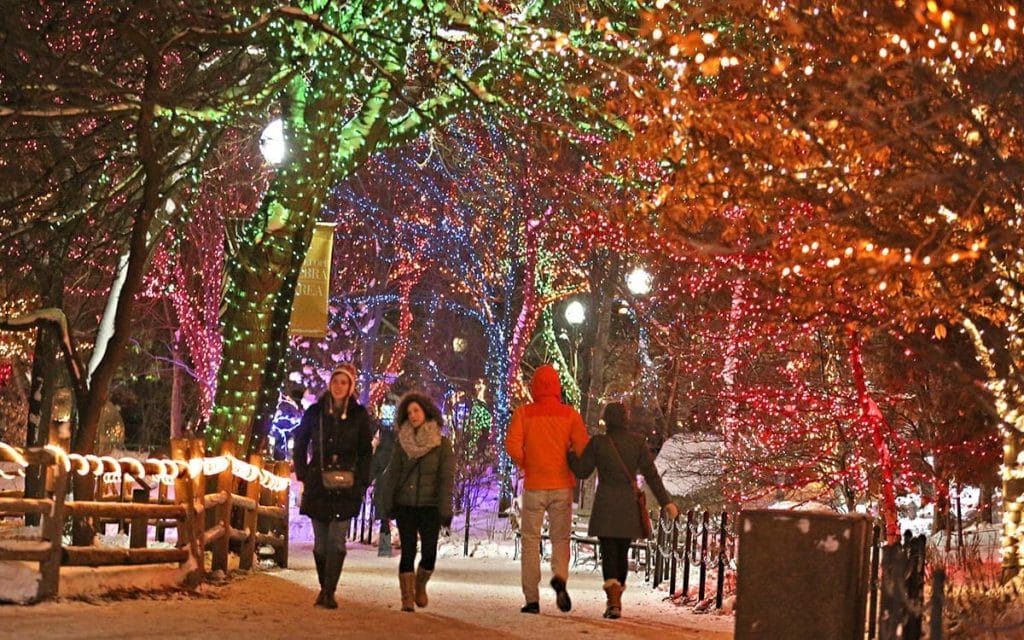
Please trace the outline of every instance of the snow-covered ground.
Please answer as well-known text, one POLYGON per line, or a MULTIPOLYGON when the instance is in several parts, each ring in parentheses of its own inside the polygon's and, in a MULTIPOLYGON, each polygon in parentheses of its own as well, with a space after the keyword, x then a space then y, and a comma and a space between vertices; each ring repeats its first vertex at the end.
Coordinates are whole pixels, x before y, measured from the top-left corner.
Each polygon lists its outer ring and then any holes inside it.
POLYGON ((0 606, 0 636, 16 638, 136 638, 160 635, 176 638, 288 638, 345 634, 349 637, 520 638, 584 636, 595 639, 628 638, 687 638, 732 639, 732 616, 695 615, 664 600, 666 593, 653 590, 634 575, 624 596, 624 617, 616 621, 603 620, 604 599, 599 571, 588 565, 573 568, 568 587, 575 606, 568 615, 557 611, 552 590, 543 587, 541 616, 520 615, 519 563, 501 553, 497 544, 494 556, 462 558, 460 545, 445 544, 430 586, 430 607, 415 613, 400 612, 396 557, 378 559, 375 548, 352 544, 339 589, 340 609, 329 611, 312 607, 317 582, 309 542, 292 544, 290 568, 264 570, 221 586, 204 585, 198 595, 133 595, 132 599, 72 601, 66 600, 29 607, 0 606))

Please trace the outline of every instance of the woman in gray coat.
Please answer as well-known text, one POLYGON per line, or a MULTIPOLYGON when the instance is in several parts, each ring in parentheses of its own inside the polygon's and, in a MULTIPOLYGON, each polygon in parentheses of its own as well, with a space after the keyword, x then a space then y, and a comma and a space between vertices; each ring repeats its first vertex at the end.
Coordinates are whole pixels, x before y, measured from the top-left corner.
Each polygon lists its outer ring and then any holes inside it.
POLYGON ((578 459, 570 449, 568 454, 570 466, 578 478, 587 478, 596 469, 598 473, 598 483, 587 534, 599 539, 607 606, 603 617, 615 619, 621 616, 621 596, 624 589, 628 570, 628 553, 632 540, 643 535, 641 519, 634 488, 638 472, 642 474, 668 518, 675 519, 678 515, 678 508, 671 502, 643 439, 627 430, 628 417, 626 407, 621 403, 610 403, 604 410, 603 418, 607 432, 592 438, 578 459))
POLYGON ((426 607, 428 603, 426 587, 435 566, 440 527, 450 527, 453 513, 452 499, 455 471, 455 460, 450 440, 441 434, 441 414, 429 397, 418 393, 409 393, 402 398, 396 411, 397 441, 381 487, 376 496, 380 516, 396 518, 401 544, 399 578, 403 611, 415 611, 414 606, 426 607), (418 537, 421 543, 419 570, 413 573, 418 537))

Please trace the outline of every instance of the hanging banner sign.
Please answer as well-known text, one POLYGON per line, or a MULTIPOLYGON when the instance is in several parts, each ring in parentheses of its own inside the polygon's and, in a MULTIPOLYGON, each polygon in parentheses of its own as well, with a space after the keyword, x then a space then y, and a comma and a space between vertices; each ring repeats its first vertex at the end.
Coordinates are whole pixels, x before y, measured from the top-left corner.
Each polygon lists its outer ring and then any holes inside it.
POLYGON ((289 333, 294 336, 323 337, 327 334, 328 320, 328 303, 335 223, 317 223, 310 245, 299 275, 293 302, 289 333))

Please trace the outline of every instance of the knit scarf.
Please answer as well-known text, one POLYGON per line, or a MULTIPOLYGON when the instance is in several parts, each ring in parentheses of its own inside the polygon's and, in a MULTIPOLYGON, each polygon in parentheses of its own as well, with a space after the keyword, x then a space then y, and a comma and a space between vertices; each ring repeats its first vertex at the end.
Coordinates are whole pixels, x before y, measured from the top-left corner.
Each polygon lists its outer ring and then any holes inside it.
POLYGON ((398 439, 399 443, 409 458, 414 459, 420 458, 441 444, 441 432, 438 424, 431 420, 423 423, 418 429, 406 422, 399 427, 398 439))

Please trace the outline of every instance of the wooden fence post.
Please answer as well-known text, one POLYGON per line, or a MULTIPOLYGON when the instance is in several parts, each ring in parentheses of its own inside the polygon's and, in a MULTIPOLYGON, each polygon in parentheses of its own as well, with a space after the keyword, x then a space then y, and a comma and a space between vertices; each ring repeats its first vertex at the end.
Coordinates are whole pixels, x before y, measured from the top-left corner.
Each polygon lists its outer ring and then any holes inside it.
MULTIPOLYGON (((164 504, 168 503, 167 494, 167 485, 162 481, 158 482, 157 491, 157 500, 158 504, 164 504)), ((166 530, 165 522, 160 522, 155 530, 156 536, 156 540, 160 542, 165 542, 166 530)))
MULTIPOLYGON (((131 518, 129 526, 129 548, 147 548, 148 526, 148 517, 142 516, 131 518)), ((150 498, 150 491, 146 488, 132 490, 132 503, 143 504, 148 503, 150 498)))
MULTIPOLYGON (((255 562, 257 529, 258 505, 260 500, 261 488, 259 474, 256 479, 247 482, 246 491, 246 497, 253 501, 254 508, 244 510, 243 525, 248 534, 243 543, 240 550, 240 568, 244 570, 250 570, 255 562)), ((251 454, 248 461, 260 471, 263 467, 263 457, 258 454, 251 454)))
MULTIPOLYGON (((123 503, 131 503, 135 501, 135 494, 131 487, 132 481, 129 474, 122 472, 117 492, 118 492, 117 501, 123 503)), ((117 520, 118 533, 124 533, 129 535, 131 541, 132 524, 129 519, 121 518, 117 520)), ((98 490, 95 500, 102 500, 104 496, 104 490, 98 490)), ((98 524, 104 522, 99 517, 96 520, 98 524)), ((105 525, 101 525, 103 531, 105 532, 105 525)), ((103 486, 106 490, 106 483, 103 483, 103 486)))
MULTIPOLYGON (((202 509, 201 491, 203 476, 201 472, 194 478, 187 476, 183 479, 175 479, 175 501, 185 506, 187 519, 178 526, 178 546, 188 546, 194 567, 192 572, 186 579, 186 584, 193 589, 202 582, 205 575, 205 555, 201 543, 204 526, 204 515, 202 509)), ((201 453, 203 445, 191 440, 179 439, 171 439, 172 458, 186 462, 193 456, 197 448, 201 453)))
MULTIPOLYGON (((281 534, 283 538, 283 544, 276 549, 275 557, 275 561, 278 566, 282 568, 287 568, 288 564, 288 553, 290 530, 290 507, 289 503, 290 499, 290 485, 276 494, 276 504, 284 509, 285 516, 282 522, 281 529, 281 534)), ((289 463, 285 461, 280 461, 276 463, 274 471, 275 475, 289 479, 291 475, 291 471, 289 463)))
POLYGON ((48 466, 47 478, 52 482, 53 504, 51 513, 44 514, 41 528, 42 538, 50 543, 50 550, 46 559, 40 563, 40 578, 36 599, 41 600, 56 597, 59 592, 60 567, 62 560, 62 542, 63 526, 65 519, 65 500, 68 484, 68 474, 58 458, 54 457, 54 463, 48 466))
MULTIPOLYGON (((222 535, 213 542, 211 567, 213 571, 219 570, 227 572, 228 568, 232 504, 231 498, 234 491, 234 478, 230 462, 225 469, 219 474, 217 481, 217 493, 225 497, 224 502, 218 507, 216 520, 223 529, 222 535)), ((221 446, 221 455, 233 455, 235 451, 234 442, 226 441, 221 446)))

